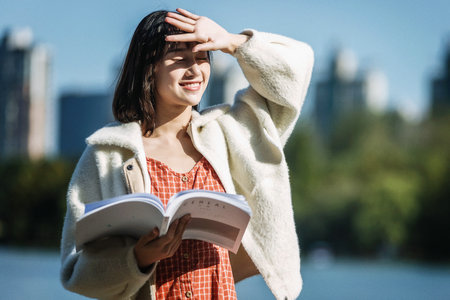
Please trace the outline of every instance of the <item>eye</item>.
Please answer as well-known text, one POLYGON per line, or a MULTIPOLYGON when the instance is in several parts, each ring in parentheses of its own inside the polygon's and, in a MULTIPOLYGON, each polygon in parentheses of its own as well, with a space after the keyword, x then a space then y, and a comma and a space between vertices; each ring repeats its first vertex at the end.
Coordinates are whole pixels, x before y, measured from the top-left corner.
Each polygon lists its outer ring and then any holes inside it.
POLYGON ((207 61, 209 60, 207 55, 200 55, 202 56, 198 56, 197 55, 196 60, 201 61, 207 61))

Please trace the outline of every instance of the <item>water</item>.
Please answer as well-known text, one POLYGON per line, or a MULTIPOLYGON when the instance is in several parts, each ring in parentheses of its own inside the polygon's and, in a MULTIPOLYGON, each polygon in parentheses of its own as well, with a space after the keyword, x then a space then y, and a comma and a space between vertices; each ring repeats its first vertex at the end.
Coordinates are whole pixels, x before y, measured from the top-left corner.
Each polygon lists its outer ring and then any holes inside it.
MULTIPOLYGON (((299 300, 332 299, 387 299, 406 299, 410 300, 421 299, 446 300, 450 299, 450 266, 443 266, 439 267, 417 264, 408 264, 391 262, 354 260, 339 260, 335 262, 331 261, 325 264, 320 264, 310 261, 302 262, 302 273, 304 281, 304 287, 299 300)), ((59 254, 55 252, 46 252, 35 250, 24 250, 0 248, 0 289, 2 293, 1 299, 15 300, 42 299, 56 299, 60 300, 83 299, 87 298, 65 291, 59 283, 59 254)), ((239 299, 274 299, 271 293, 260 276, 255 276, 237 284, 236 288, 239 299)))

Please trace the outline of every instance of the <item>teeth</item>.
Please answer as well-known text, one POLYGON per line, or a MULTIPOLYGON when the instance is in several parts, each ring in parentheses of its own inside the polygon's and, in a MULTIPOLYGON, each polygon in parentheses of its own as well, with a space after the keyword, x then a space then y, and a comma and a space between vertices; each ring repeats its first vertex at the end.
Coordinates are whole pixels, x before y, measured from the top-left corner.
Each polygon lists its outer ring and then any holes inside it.
POLYGON ((200 83, 188 83, 186 84, 181 84, 184 86, 191 87, 195 87, 200 85, 200 83))

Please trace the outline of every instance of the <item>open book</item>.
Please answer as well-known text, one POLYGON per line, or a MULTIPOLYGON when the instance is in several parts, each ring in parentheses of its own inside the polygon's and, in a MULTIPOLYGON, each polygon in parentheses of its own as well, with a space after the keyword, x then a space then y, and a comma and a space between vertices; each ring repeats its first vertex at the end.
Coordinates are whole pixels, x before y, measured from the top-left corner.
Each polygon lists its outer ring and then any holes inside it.
POLYGON ((191 219, 183 235, 183 239, 196 239, 206 241, 225 248, 236 253, 251 216, 251 211, 244 196, 203 190, 188 190, 176 194, 171 197, 165 210, 161 201, 155 196, 151 194, 129 194, 86 204, 84 214, 76 223, 76 230, 75 237, 77 250, 81 250, 86 243, 102 238, 120 235, 125 235, 137 238, 149 233, 153 228, 158 227, 161 235, 165 234, 173 221, 187 214, 191 214, 191 219))

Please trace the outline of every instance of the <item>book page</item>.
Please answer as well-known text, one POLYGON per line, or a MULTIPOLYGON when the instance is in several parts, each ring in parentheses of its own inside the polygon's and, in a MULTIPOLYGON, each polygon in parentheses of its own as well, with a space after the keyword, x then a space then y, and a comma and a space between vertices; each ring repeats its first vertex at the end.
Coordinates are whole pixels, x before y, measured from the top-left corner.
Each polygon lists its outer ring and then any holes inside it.
MULTIPOLYGON (((191 220, 187 227, 183 236, 184 239, 196 239, 205 240, 226 248, 232 251, 237 251, 240 242, 250 218, 249 208, 244 210, 240 207, 243 205, 236 206, 233 202, 238 200, 223 199, 226 194, 217 196, 217 199, 211 198, 206 194, 197 193, 197 194, 192 193, 192 198, 188 199, 183 197, 185 199, 175 199, 174 202, 176 202, 171 209, 177 208, 176 212, 171 217, 171 222, 176 219, 181 217, 187 214, 191 214, 191 220)), ((169 215, 169 207, 167 213, 169 215)))
POLYGON ((146 202, 157 207, 161 214, 164 214, 164 207, 160 200, 156 196, 152 194, 142 193, 135 193, 131 194, 127 194, 115 197, 89 203, 85 204, 85 214, 90 213, 99 209, 102 209, 110 205, 116 205, 119 203, 130 201, 136 201, 138 200, 146 202))
POLYGON ((89 212, 77 221, 76 230, 76 241, 77 249, 80 249, 87 242, 105 237, 125 235, 133 237, 137 239, 143 235, 149 233, 152 229, 156 227, 160 228, 163 218, 160 208, 142 199, 127 199, 123 201, 109 203, 105 206, 97 208, 89 212))
POLYGON ((224 223, 209 219, 199 218, 192 218, 184 234, 183 235, 183 239, 197 239, 206 240, 223 247, 231 250, 233 247, 236 240, 239 236, 240 228, 235 227, 224 223))

